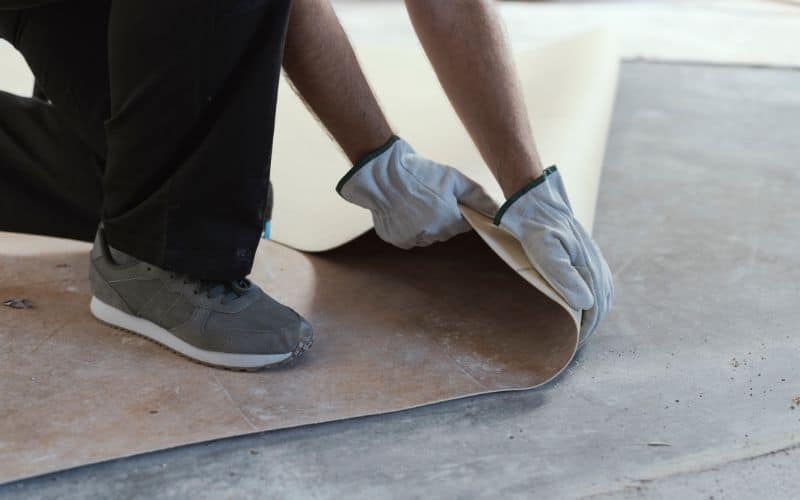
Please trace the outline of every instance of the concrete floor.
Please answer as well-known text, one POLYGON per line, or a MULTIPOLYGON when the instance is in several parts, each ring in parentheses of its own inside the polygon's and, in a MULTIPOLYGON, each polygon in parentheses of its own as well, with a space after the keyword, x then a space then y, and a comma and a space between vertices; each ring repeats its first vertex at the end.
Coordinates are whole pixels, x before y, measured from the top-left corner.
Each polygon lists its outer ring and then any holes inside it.
POLYGON ((49 475, 0 487, 0 497, 30 499, 84 497, 153 498, 471 498, 475 497, 728 498, 796 498, 800 471, 800 409, 791 400, 800 394, 800 339, 798 335, 800 292, 800 185, 798 121, 800 114, 800 75, 799 71, 628 63, 623 68, 598 209, 596 236, 616 273, 618 297, 614 310, 565 376, 542 390, 478 397, 400 413, 254 435, 176 449, 49 475))

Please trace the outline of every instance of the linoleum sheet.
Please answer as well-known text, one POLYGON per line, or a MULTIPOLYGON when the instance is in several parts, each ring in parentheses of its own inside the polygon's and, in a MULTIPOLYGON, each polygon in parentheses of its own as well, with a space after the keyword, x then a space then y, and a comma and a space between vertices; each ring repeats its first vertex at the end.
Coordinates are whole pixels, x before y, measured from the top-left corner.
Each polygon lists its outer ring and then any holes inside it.
MULTIPOLYGON (((486 392, 525 389, 541 385, 559 374, 575 355, 579 315, 565 307, 528 264, 514 241, 475 213, 466 213, 478 230, 431 247, 404 252, 382 242, 371 232, 369 214, 340 200, 333 187, 348 168, 347 162, 286 86, 281 91, 273 170, 276 193, 273 240, 260 245, 252 277, 277 299, 293 306, 314 325, 318 339, 308 354, 292 367, 253 373, 226 371, 198 365, 139 337, 98 323, 89 313, 88 244, 0 232, 0 300, 27 298, 34 307, 18 309, 0 305, 0 483, 99 461, 230 436, 394 411, 486 392)), ((592 33, 516 55, 544 160, 560 165, 579 219, 591 227, 603 153, 617 77, 617 61, 612 42, 602 33, 592 33)), ((397 130, 422 153, 462 169, 500 197, 498 189, 446 102, 420 50, 367 48, 359 51, 366 71, 397 130)))

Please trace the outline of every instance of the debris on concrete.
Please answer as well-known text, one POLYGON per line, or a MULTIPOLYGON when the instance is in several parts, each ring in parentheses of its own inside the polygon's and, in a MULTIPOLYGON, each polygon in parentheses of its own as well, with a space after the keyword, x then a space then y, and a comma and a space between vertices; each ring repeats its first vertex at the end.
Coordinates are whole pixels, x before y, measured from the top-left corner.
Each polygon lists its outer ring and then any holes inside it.
POLYGON ((658 441, 647 442, 647 446, 654 447, 670 447, 671 445, 670 443, 658 441))
POLYGON ((24 298, 12 298, 5 300, 2 304, 8 307, 16 309, 29 309, 34 307, 32 302, 28 299, 24 298))

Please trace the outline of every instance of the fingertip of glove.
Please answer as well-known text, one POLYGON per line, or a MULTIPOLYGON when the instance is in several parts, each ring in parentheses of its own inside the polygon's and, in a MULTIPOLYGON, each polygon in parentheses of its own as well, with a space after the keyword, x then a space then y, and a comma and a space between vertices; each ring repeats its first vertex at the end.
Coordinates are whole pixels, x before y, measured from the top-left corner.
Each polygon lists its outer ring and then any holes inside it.
POLYGON ((593 308, 596 304, 596 300, 589 286, 585 283, 577 272, 579 280, 576 280, 572 287, 566 288, 565 286, 565 291, 570 291, 565 296, 565 298, 571 307, 577 310, 588 310, 593 308))
POLYGON ((590 294, 586 295, 581 294, 581 296, 573 298, 571 305, 574 309, 579 310, 585 311, 590 309, 594 307, 595 303, 594 297, 590 294))

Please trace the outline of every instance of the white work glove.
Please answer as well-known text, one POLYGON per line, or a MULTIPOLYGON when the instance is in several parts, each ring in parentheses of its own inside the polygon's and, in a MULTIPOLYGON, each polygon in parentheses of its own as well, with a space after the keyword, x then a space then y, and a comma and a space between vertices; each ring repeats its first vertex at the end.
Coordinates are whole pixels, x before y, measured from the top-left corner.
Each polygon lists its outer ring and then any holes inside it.
POLYGON ((580 338, 583 343, 606 314, 613 300, 614 290, 611 272, 599 249, 588 233, 574 217, 560 174, 554 166, 545 170, 544 174, 510 197, 495 215, 494 223, 508 231, 521 243, 528 258, 533 266, 572 308, 583 311, 580 338))
POLYGON ((339 182, 336 189, 343 198, 371 211, 377 234, 384 240, 400 248, 407 249, 417 246, 426 246, 439 241, 443 241, 471 229, 459 210, 459 202, 491 216, 497 211, 497 203, 484 192, 483 188, 454 168, 442 165, 418 155, 408 143, 394 136, 388 143, 359 162, 339 182))

